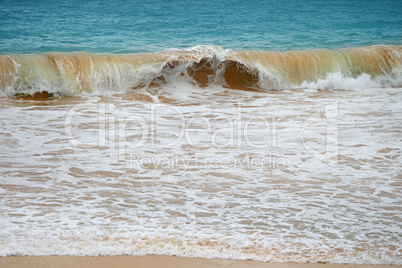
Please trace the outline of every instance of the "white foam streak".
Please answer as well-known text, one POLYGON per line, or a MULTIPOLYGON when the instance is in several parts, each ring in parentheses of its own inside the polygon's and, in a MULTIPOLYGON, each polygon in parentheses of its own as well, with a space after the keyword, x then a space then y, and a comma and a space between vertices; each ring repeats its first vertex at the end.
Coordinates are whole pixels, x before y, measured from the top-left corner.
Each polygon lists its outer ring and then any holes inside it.
POLYGON ((19 255, 28 256, 55 255, 94 256, 132 255, 136 256, 151 255, 172 255, 182 257, 215 258, 242 260, 252 260, 268 262, 281 262, 314 263, 322 261, 322 256, 326 255, 325 263, 372 264, 402 264, 402 261, 380 252, 369 254, 365 252, 357 253, 352 249, 352 245, 338 244, 343 250, 343 254, 337 254, 325 244, 312 240, 306 239, 298 241, 293 245, 282 239, 271 238, 269 242, 254 240, 247 237, 228 238, 216 236, 212 238, 204 238, 196 239, 190 236, 183 236, 179 237, 150 234, 142 232, 132 233, 128 236, 106 236, 100 233, 95 236, 82 234, 79 238, 80 233, 74 233, 75 239, 64 236, 38 234, 36 241, 27 240, 20 234, 8 238, 3 237, 2 241, 8 248, 0 252, 0 256, 19 255), (308 245, 308 249, 300 250, 299 244, 308 245))
POLYGON ((331 90, 336 89, 347 90, 365 89, 381 87, 382 85, 371 79, 371 76, 367 74, 362 74, 356 78, 344 77, 341 72, 337 72, 333 73, 328 73, 325 79, 320 79, 316 82, 303 82, 300 86, 301 89, 308 89, 331 90))

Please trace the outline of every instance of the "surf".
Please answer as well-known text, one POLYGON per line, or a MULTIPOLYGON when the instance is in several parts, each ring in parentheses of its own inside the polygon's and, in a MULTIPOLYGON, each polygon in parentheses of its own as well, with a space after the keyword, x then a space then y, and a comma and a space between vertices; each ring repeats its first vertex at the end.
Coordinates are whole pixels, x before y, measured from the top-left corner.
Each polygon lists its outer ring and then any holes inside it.
POLYGON ((233 50, 212 46, 200 46, 184 49, 172 49, 151 53, 127 54, 91 54, 84 52, 72 52, 68 53, 52 52, 40 54, 0 55, 0 91, 2 95, 11 96, 18 94, 55 93, 63 95, 75 95, 84 93, 97 94, 109 94, 125 92, 140 88, 174 86, 179 81, 184 81, 200 88, 204 88, 214 85, 235 89, 280 90, 297 88, 336 89, 349 89, 344 84, 355 86, 364 85, 369 81, 369 87, 391 86, 396 87, 402 86, 402 46, 376 45, 374 46, 337 49, 323 49, 280 52, 270 51, 233 50))

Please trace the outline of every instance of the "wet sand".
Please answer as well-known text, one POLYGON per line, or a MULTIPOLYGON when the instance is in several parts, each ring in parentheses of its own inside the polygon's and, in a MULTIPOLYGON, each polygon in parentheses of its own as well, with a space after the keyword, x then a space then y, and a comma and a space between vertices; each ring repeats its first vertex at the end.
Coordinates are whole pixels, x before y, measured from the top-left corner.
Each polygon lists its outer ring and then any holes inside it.
POLYGON ((193 268, 202 267, 225 267, 236 268, 245 267, 256 268, 260 267, 271 268, 355 268, 383 268, 388 267, 392 268, 401 267, 396 265, 359 265, 333 264, 283 263, 273 263, 253 261, 244 261, 225 259, 186 258, 181 257, 148 255, 144 256, 110 256, 88 257, 66 256, 18 256, 4 257, 0 258, 0 267, 40 267, 44 268, 51 267, 80 267, 84 268, 89 267, 163 267, 167 268, 172 267, 178 268, 183 267, 189 267, 193 268))

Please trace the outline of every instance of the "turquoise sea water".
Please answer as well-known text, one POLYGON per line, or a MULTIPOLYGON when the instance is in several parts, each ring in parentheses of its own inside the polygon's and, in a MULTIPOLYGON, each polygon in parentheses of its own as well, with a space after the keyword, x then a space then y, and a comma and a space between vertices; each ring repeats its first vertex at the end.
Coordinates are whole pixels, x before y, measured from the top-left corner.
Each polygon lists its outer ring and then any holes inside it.
POLYGON ((368 0, 356 1, 346 0, 324 1, 276 1, 272 0, 248 2, 236 0, 210 1, 122 1, 118 0, 112 1, 25 1, 3 0, 0 3, 0 54, 27 53, 40 53, 52 51, 83 51, 95 53, 109 52, 114 53, 154 52, 170 48, 181 48, 199 45, 215 45, 232 49, 277 50, 281 51, 297 49, 330 48, 339 48, 351 46, 364 46, 378 44, 402 45, 402 5, 400 0, 368 0))

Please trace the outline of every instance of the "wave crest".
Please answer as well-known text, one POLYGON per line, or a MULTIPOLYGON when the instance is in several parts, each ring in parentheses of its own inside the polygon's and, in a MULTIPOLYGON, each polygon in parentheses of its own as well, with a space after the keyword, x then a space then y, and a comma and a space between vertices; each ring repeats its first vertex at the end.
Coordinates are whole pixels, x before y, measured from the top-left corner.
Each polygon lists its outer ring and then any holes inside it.
POLYGON ((180 81, 185 81, 202 88, 214 85, 237 89, 250 89, 269 90, 295 88, 309 88, 324 89, 333 88, 346 89, 383 86, 402 86, 402 46, 378 45, 375 46, 334 50, 323 49, 315 50, 281 52, 225 50, 219 47, 201 46, 185 49, 171 49, 161 52, 125 55, 109 54, 89 54, 84 52, 62 53, 57 52, 40 54, 0 56, 0 90, 4 95, 29 94, 46 91, 46 92, 72 95, 84 92, 103 94, 128 91, 139 87, 173 86, 180 81))

